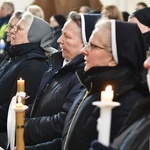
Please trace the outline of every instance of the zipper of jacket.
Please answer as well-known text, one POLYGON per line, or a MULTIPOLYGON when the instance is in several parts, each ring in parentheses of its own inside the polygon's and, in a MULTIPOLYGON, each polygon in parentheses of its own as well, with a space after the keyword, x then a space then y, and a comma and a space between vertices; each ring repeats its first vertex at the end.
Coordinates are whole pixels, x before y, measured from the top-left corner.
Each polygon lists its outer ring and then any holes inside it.
MULTIPOLYGON (((78 111, 81 106, 90 92, 92 91, 90 90, 91 91, 86 91, 86 92, 81 102, 76 110, 76 111, 69 126, 67 135, 64 146, 64 150, 66 150, 67 143, 71 129, 73 123, 76 117, 78 111)), ((92 88, 92 82, 91 84, 91 90, 92 88)))

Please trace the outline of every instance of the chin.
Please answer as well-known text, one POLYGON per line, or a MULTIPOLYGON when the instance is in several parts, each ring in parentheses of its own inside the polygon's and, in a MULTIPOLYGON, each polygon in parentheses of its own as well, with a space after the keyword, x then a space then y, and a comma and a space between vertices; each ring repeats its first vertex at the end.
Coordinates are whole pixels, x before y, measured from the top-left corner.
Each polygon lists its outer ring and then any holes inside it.
POLYGON ((86 66, 84 67, 84 71, 88 71, 90 68, 86 66))

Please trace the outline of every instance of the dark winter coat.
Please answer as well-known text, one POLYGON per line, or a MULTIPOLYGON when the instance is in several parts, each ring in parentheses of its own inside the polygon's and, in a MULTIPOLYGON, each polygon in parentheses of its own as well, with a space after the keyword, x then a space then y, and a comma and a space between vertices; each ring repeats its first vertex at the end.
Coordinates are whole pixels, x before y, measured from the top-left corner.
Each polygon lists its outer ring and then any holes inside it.
POLYGON ((51 57, 52 64, 52 68, 43 76, 42 83, 45 84, 40 86, 45 87, 47 88, 40 88, 37 98, 34 103, 32 112, 31 113, 31 118, 25 122, 25 141, 26 145, 31 145, 44 142, 49 141, 61 136, 65 119, 68 112, 75 98, 79 93, 83 87, 82 86, 79 82, 75 73, 75 71, 84 67, 84 62, 83 55, 79 55, 74 58, 71 62, 62 67, 63 61, 62 55, 61 52, 60 52, 53 54, 51 57), (44 76, 47 81, 45 83, 44 79, 44 76))
POLYGON ((22 44, 13 46, 12 45, 10 49, 8 49, 8 55, 10 56, 10 60, 1 67, 0 72, 0 131, 4 131, 6 128, 6 123, 8 107, 12 97, 16 95, 17 89, 17 80, 21 78, 25 80, 25 90, 26 94, 30 96, 25 102, 27 105, 32 104, 36 94, 42 77, 44 73, 48 68, 48 64, 43 50, 40 48, 39 43, 25 43, 27 44, 22 44))
POLYGON ((115 149, 123 150, 127 149, 128 150, 149 150, 149 149, 150 129, 150 97, 147 98, 141 102, 138 103, 134 108, 126 122, 123 127, 119 133, 119 134, 112 144, 111 143, 109 147, 106 147, 97 141, 93 141, 91 145, 91 149, 89 150, 117 150, 115 149))
POLYGON ((79 72, 78 73, 79 77, 81 81, 85 86, 88 90, 88 94, 86 91, 82 91, 75 101, 69 112, 65 122, 62 139, 62 150, 86 150, 90 148, 90 144, 92 140, 97 138, 97 131, 96 127, 97 123, 97 120, 99 116, 99 108, 92 105, 92 101, 99 101, 100 97, 100 91, 104 90, 107 85, 112 85, 114 92, 114 98, 113 100, 121 103, 121 106, 113 109, 112 114, 111 131, 110 138, 111 142, 115 138, 117 133, 122 126, 125 120, 135 103, 143 97, 143 93, 139 93, 142 91, 142 87, 139 83, 135 73, 127 68, 123 67, 116 66, 111 68, 105 67, 99 67, 93 68, 86 72, 85 75, 79 72))

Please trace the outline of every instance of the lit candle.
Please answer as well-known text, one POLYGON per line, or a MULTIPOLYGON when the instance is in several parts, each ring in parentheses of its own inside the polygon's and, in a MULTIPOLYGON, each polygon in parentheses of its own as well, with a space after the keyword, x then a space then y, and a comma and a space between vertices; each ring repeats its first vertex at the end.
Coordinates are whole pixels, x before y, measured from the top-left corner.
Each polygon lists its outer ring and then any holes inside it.
POLYGON ((21 77, 18 81, 17 79, 17 91, 20 92, 25 92, 25 80, 21 80, 23 79, 21 77))
POLYGON ((0 49, 4 49, 5 47, 5 43, 3 39, 1 39, 0 42, 0 49))
POLYGON ((24 138, 24 115, 25 111, 28 107, 27 106, 22 104, 21 102, 21 98, 19 95, 18 99, 18 103, 14 106, 14 110, 16 111, 16 144, 17 150, 23 150, 25 149, 24 138))
POLYGON ((104 102, 108 101, 112 101, 113 100, 114 92, 112 89, 112 87, 113 86, 109 85, 105 88, 105 91, 102 91, 101 94, 101 101, 106 101, 104 102))
POLYGON ((120 105, 120 103, 116 102, 114 102, 112 101, 114 96, 114 91, 112 89, 112 85, 111 87, 110 85, 106 87, 105 91, 102 91, 101 94, 101 101, 93 102, 93 105, 95 105, 99 107, 100 109, 100 116, 97 121, 98 121, 97 127, 98 133, 98 141, 104 145, 107 146, 109 146, 110 135, 111 123, 111 117, 112 109, 115 107, 120 105))

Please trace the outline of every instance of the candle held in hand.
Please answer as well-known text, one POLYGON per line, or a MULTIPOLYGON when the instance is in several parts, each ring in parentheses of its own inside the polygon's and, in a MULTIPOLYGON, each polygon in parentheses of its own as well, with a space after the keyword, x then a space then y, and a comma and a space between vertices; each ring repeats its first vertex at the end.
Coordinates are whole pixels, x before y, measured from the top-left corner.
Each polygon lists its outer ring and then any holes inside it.
POLYGON ((16 146, 18 150, 23 150, 25 149, 24 138, 24 117, 25 111, 28 107, 27 106, 22 104, 21 102, 22 100, 20 96, 18 98, 18 102, 15 106, 14 109, 16 112, 16 146))
POLYGON ((20 102, 22 101, 20 95, 18 98, 18 103, 16 104, 16 108, 23 108, 25 106, 20 102))
POLYGON ((112 90, 112 86, 110 85, 108 85, 105 90, 106 91, 102 91, 101 94, 101 101, 109 102, 113 100, 114 95, 114 91, 112 90))
POLYGON ((20 92, 25 92, 25 82, 24 79, 23 81, 21 77, 18 81, 17 79, 17 91, 20 92))

